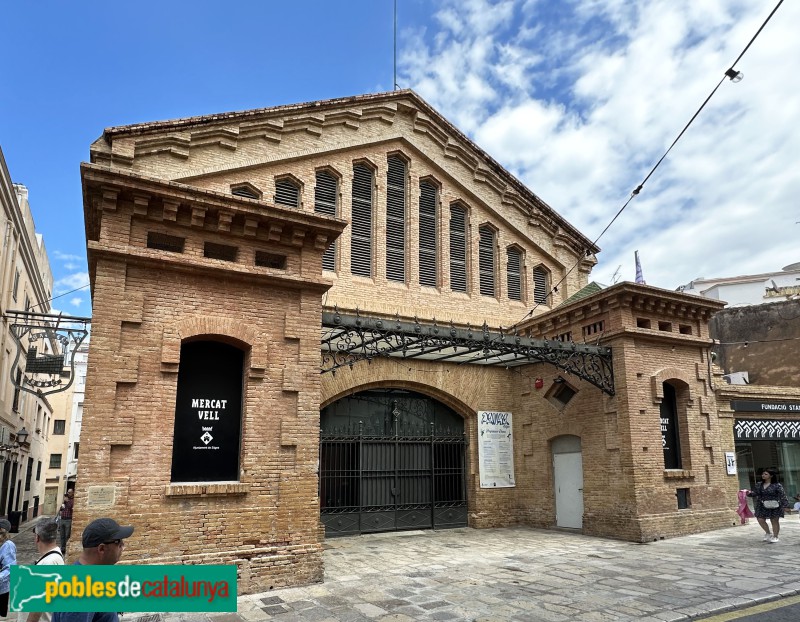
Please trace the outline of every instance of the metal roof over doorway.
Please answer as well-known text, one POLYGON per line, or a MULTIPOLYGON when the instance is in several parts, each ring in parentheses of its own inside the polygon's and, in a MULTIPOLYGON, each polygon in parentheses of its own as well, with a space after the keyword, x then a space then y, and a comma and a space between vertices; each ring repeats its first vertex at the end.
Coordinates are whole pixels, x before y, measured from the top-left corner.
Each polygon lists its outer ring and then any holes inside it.
POLYGON ((322 349, 322 373, 335 373, 337 369, 381 357, 394 357, 453 363, 512 367, 546 362, 599 388, 608 395, 615 395, 611 349, 607 347, 558 341, 532 339, 513 333, 491 330, 486 323, 477 329, 456 327, 452 322, 443 326, 434 321, 430 323, 413 322, 365 317, 356 310, 355 315, 342 314, 336 309, 332 312, 323 312, 321 345, 322 349))

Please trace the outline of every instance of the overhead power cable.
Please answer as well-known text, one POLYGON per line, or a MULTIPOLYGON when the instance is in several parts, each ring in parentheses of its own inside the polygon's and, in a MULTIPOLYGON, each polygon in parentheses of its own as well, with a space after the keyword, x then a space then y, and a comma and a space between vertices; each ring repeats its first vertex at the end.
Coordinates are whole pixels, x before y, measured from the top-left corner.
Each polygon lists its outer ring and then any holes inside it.
MULTIPOLYGON (((734 68, 759 35, 781 5, 784 0, 779 0, 774 8, 730 67, 724 72, 723 76, 683 128, 664 153, 650 170, 638 186, 632 191, 630 196, 616 213, 607 225, 593 241, 593 247, 600 240, 631 202, 641 191, 647 182, 695 120, 722 84, 727 78, 733 82, 739 82, 744 75, 734 68)), ((553 293, 557 292, 559 287, 581 262, 581 257, 572 266, 561 278, 556 284, 551 287, 544 299, 549 300, 553 293)), ((508 330, 513 330, 522 322, 532 315, 542 303, 538 301, 520 320, 508 330)), ((587 249, 583 254, 587 257, 591 252, 587 249)))

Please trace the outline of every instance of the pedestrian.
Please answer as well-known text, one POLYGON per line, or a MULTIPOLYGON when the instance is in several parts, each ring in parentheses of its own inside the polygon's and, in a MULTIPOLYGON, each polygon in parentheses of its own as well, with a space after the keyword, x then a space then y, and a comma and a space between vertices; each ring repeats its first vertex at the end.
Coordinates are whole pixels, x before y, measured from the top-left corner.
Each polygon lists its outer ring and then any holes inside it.
POLYGON ((778 481, 778 471, 773 468, 767 468, 761 474, 761 482, 746 494, 755 499, 754 508, 755 517, 765 533, 763 540, 770 543, 779 543, 780 524, 779 519, 784 517, 784 509, 790 506, 783 487, 778 481), (768 518, 772 527, 772 533, 767 522, 768 518))
MULTIPOLYGON (((121 526, 114 520, 110 518, 101 518, 93 521, 87 525, 82 534, 82 553, 74 565, 113 565, 118 562, 124 549, 125 539, 131 536, 134 530, 133 526, 121 526)), ((118 612, 54 612, 51 622, 119 622, 118 612)))
MULTIPOLYGON (((39 554, 39 559, 35 562, 37 566, 49 565, 64 565, 63 555, 57 543, 59 532, 59 527, 58 522, 54 519, 46 519, 39 522, 33 529, 35 543, 39 554)), ((49 612, 30 612, 27 617, 26 622, 49 622, 51 617, 49 612)))
POLYGON ((7 617, 9 604, 10 582, 10 567, 17 564, 16 555, 16 545, 10 538, 11 523, 6 519, 0 519, 0 616, 7 617))
POLYGON ((74 489, 69 489, 66 494, 59 512, 59 521, 60 549, 64 554, 67 550, 67 543, 71 535, 72 518, 73 514, 74 498, 74 489))
POLYGON ((793 508, 794 511, 800 513, 800 494, 795 494, 793 498, 795 501, 793 508))

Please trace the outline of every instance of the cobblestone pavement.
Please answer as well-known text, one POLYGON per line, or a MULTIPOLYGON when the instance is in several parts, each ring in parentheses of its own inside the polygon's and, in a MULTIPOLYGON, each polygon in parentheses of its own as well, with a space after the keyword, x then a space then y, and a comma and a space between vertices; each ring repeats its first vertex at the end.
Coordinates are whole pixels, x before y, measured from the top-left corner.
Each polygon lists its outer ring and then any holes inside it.
MULTIPOLYGON (((640 545, 572 533, 524 528, 404 532, 334 539, 325 542, 325 583, 277 590, 238 598, 238 614, 125 614, 122 622, 186 622, 299 621, 332 622, 404 622, 437 620, 558 622, 571 620, 661 622, 687 619, 800 592, 800 522, 795 515, 783 520, 780 544, 763 544, 757 523, 640 545)), ((29 529, 18 534, 21 551, 29 529)))

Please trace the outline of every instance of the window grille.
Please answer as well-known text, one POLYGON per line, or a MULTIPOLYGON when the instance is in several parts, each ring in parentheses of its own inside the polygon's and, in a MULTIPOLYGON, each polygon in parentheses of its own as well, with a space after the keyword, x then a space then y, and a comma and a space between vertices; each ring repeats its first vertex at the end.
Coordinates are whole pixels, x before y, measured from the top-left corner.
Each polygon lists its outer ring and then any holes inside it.
POLYGON ((351 272, 355 275, 370 277, 372 260, 372 218, 373 172, 370 168, 362 164, 355 164, 354 169, 352 196, 351 244, 351 272))
MULTIPOLYGON (((326 171, 318 171, 316 175, 315 196, 315 212, 319 214, 330 216, 336 216, 337 189, 337 179, 330 173, 326 171)), ((334 241, 325 251, 322 258, 323 270, 335 271, 335 264, 336 242, 334 241)))
POLYGON ((49 468, 53 469, 54 468, 61 468, 62 454, 58 453, 58 454, 54 453, 50 455, 50 459, 49 468))
POLYGON ((480 287, 480 294, 487 296, 495 296, 494 250, 494 243, 495 233, 490 227, 481 227, 479 231, 479 265, 480 287))
POLYGON ((158 232, 148 232, 147 239, 147 247, 149 248, 171 252, 180 253, 184 252, 185 238, 170 235, 158 232))
POLYGON ((406 162, 399 157, 393 156, 388 158, 387 181, 386 224, 386 276, 388 280, 401 282, 405 282, 405 215, 406 193, 406 162))
POLYGON ((466 259, 466 209, 460 206, 455 205, 451 206, 450 223, 450 279, 451 291, 467 292, 466 259))
POLYGON ((275 204, 296 208, 300 208, 300 195, 298 186, 295 183, 288 179, 285 178, 276 180, 275 204))
POLYGON ((252 188, 248 186, 238 186, 232 188, 231 191, 233 195, 247 198, 256 199, 260 199, 262 195, 252 188))
POLYGON ((65 435, 65 429, 66 419, 54 419, 53 422, 53 435, 65 435))
POLYGON ((533 270, 534 296, 534 302, 537 304, 549 304, 549 298, 548 294, 549 284, 548 272, 540 266, 533 270))
POLYGON ((436 231, 437 191, 435 185, 423 180, 420 185, 419 218, 419 277, 421 285, 435 287, 437 283, 437 244, 436 231))
POLYGON ((515 248, 508 248, 508 255, 507 279, 508 287, 508 295, 509 299, 522 301, 522 296, 521 267, 522 263, 522 254, 520 250, 515 248))
POLYGON ((233 262, 237 260, 238 249, 237 247, 210 242, 206 242, 204 246, 204 257, 214 259, 233 262))

